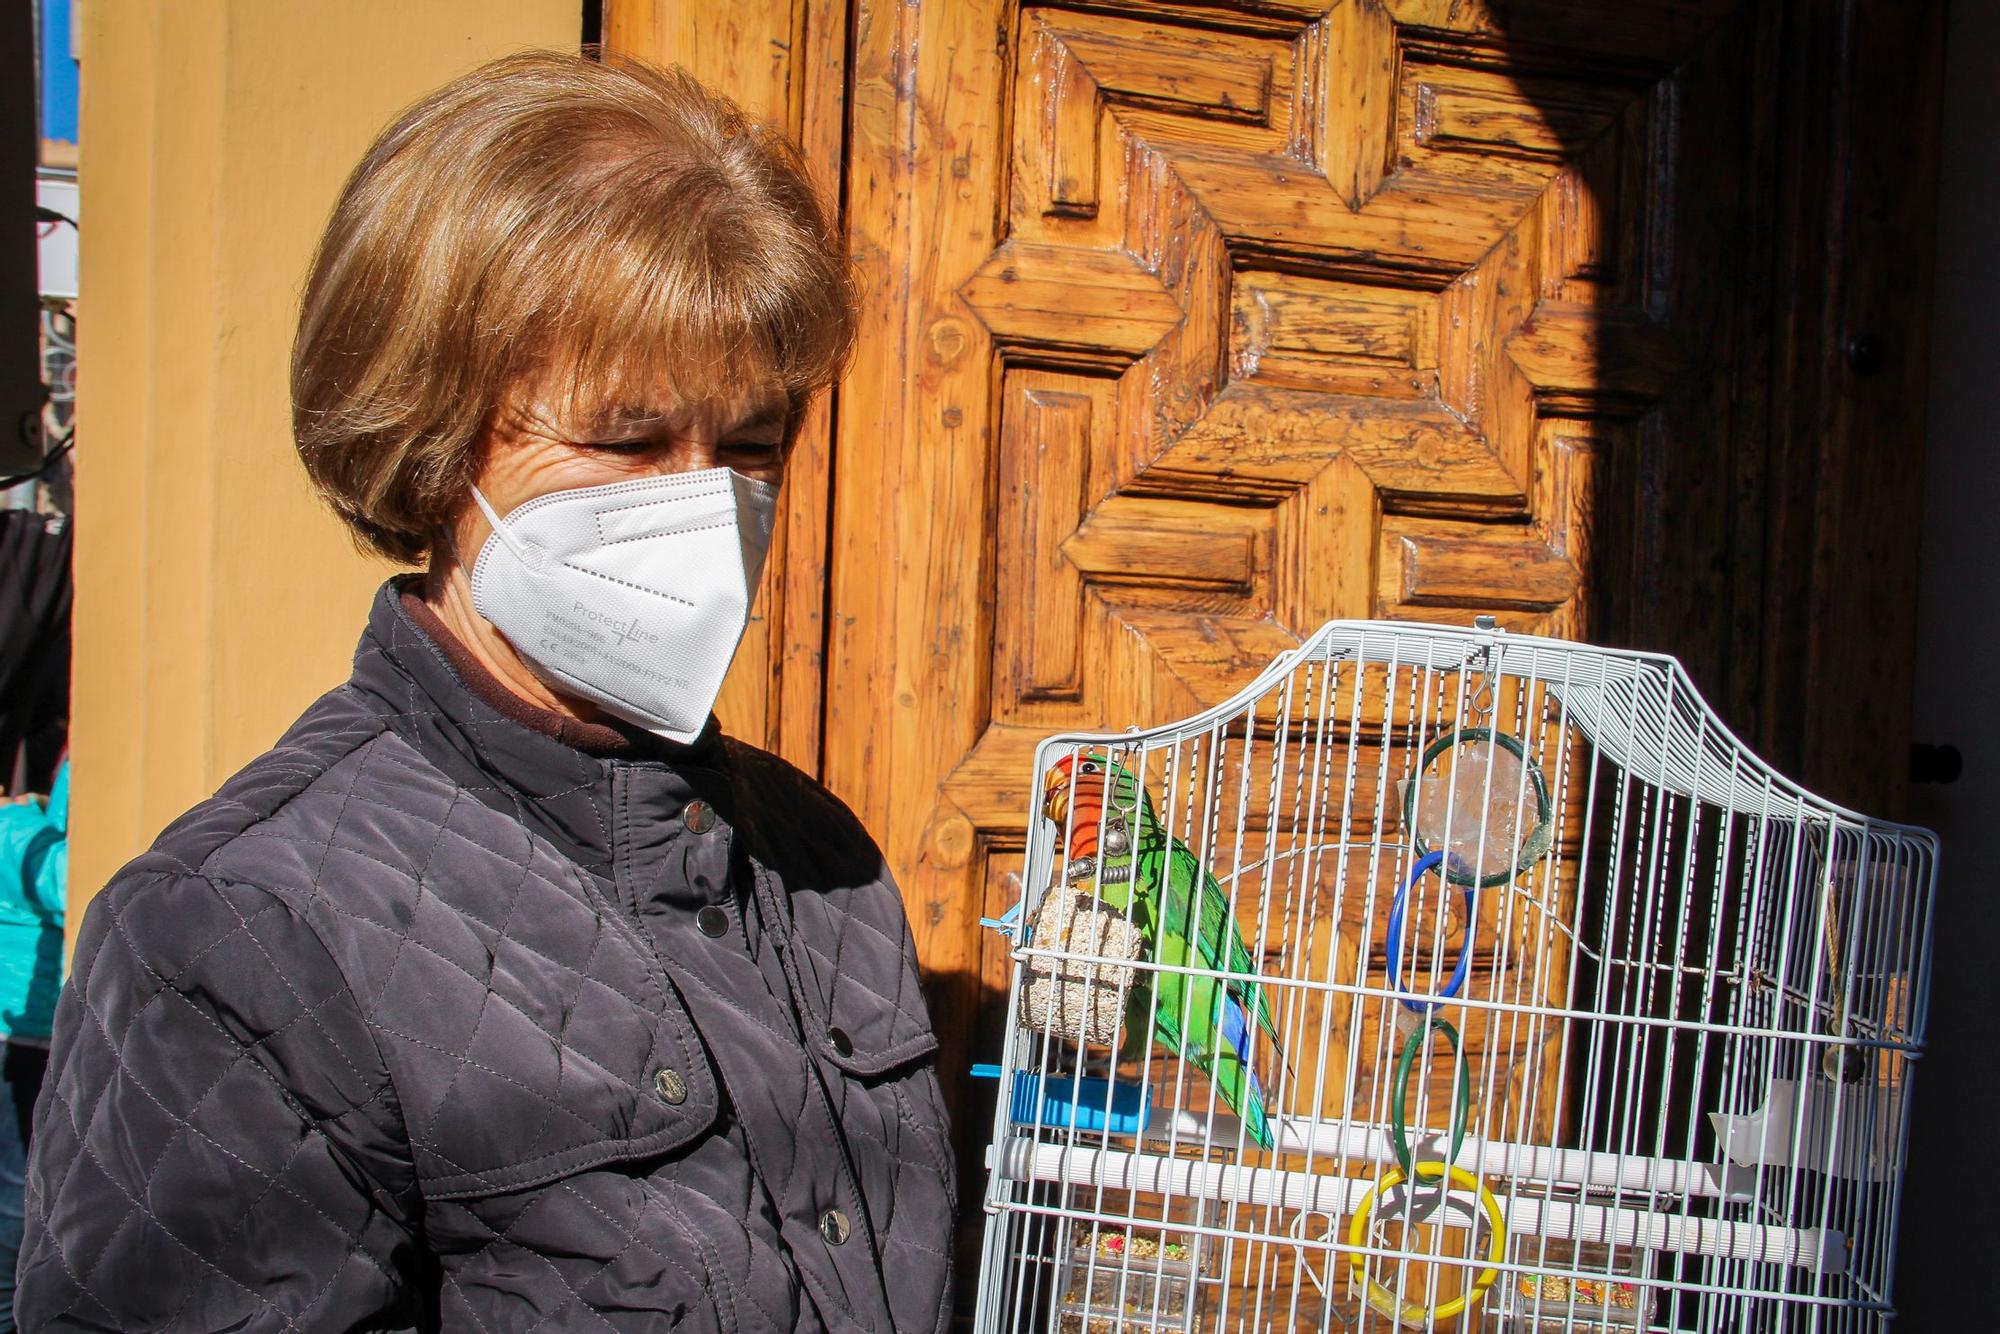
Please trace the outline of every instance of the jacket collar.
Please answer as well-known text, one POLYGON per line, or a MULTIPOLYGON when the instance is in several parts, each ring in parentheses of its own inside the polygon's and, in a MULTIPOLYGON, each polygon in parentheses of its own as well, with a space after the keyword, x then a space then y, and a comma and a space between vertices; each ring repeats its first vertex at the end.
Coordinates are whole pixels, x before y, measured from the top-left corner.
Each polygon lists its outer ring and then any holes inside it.
POLYGON ((400 576, 381 586, 356 654, 350 686, 380 701, 385 724, 481 802, 515 816, 587 867, 610 879, 615 824, 635 818, 671 820, 698 794, 727 818, 731 815, 728 750, 714 717, 695 742, 683 745, 631 729, 584 725, 521 701, 484 671, 426 607, 411 608, 404 596, 414 580, 400 576))

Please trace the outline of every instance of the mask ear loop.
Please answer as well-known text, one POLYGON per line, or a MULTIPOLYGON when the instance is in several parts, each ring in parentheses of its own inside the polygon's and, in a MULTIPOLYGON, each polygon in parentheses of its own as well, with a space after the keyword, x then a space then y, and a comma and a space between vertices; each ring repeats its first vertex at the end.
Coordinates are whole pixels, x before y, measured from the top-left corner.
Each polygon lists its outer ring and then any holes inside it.
MULTIPOLYGON (((527 560, 528 556, 523 544, 508 528, 475 484, 470 488, 475 502, 482 513, 488 520, 494 534, 518 557, 527 560)), ((456 545, 455 535, 450 535, 454 554, 462 567, 467 564, 456 545)))

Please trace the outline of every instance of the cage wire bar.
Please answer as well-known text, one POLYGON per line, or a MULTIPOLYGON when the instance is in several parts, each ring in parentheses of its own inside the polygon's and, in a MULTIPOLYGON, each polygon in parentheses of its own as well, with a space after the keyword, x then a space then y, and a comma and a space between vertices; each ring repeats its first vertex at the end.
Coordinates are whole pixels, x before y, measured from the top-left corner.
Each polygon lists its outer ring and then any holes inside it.
POLYGON ((1923 1032, 1937 847, 1929 832, 1867 818, 1814 796, 1761 762, 1713 715, 1675 659, 1505 633, 1483 618, 1476 627, 1332 622, 1222 705, 1170 727, 1053 737, 1037 749, 1022 900, 990 926, 1012 938, 1009 1007, 992 1131, 978 1331, 1436 1330, 1881 1331, 1888 1325, 1910 1083, 1923 1032))

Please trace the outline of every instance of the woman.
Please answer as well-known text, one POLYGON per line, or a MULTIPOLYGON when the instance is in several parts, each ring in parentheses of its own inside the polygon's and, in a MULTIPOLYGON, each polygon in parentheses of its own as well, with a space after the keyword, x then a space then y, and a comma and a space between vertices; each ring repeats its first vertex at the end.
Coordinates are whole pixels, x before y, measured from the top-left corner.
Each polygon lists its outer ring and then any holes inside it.
POLYGON ((719 736, 708 710, 747 618, 793 428, 844 358, 855 316, 838 240, 792 149, 680 74, 539 53, 484 66, 416 105, 379 139, 344 188, 304 296, 293 374, 297 445, 316 485, 364 543, 429 571, 381 590, 347 682, 109 884, 88 910, 59 1012, 35 1138, 17 1312, 34 1329, 939 1329, 947 1322, 954 1186, 931 1035, 902 906, 878 852, 845 807, 782 761, 719 736))

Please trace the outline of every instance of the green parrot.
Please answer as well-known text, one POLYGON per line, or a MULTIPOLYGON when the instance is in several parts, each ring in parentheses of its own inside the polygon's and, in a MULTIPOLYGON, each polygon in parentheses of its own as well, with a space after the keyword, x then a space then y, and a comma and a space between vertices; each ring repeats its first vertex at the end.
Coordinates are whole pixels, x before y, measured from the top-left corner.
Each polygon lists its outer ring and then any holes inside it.
POLYGON ((1265 990, 1255 982, 1256 964, 1229 912, 1227 895, 1189 847, 1166 832, 1137 777, 1101 752, 1093 752, 1060 760, 1045 776, 1043 815, 1060 830, 1069 828, 1066 877, 1076 888, 1095 888, 1102 902, 1124 914, 1148 944, 1148 961, 1242 975, 1242 980, 1168 972, 1145 974, 1126 1002, 1126 1059, 1142 1055, 1149 1036, 1206 1072, 1224 1101, 1239 1115, 1253 1140, 1268 1150, 1273 1142, 1255 1066, 1255 1029, 1269 1036, 1268 1055, 1283 1060, 1265 990), (1150 1036, 1145 1030, 1148 1009, 1153 1010, 1150 1036))

